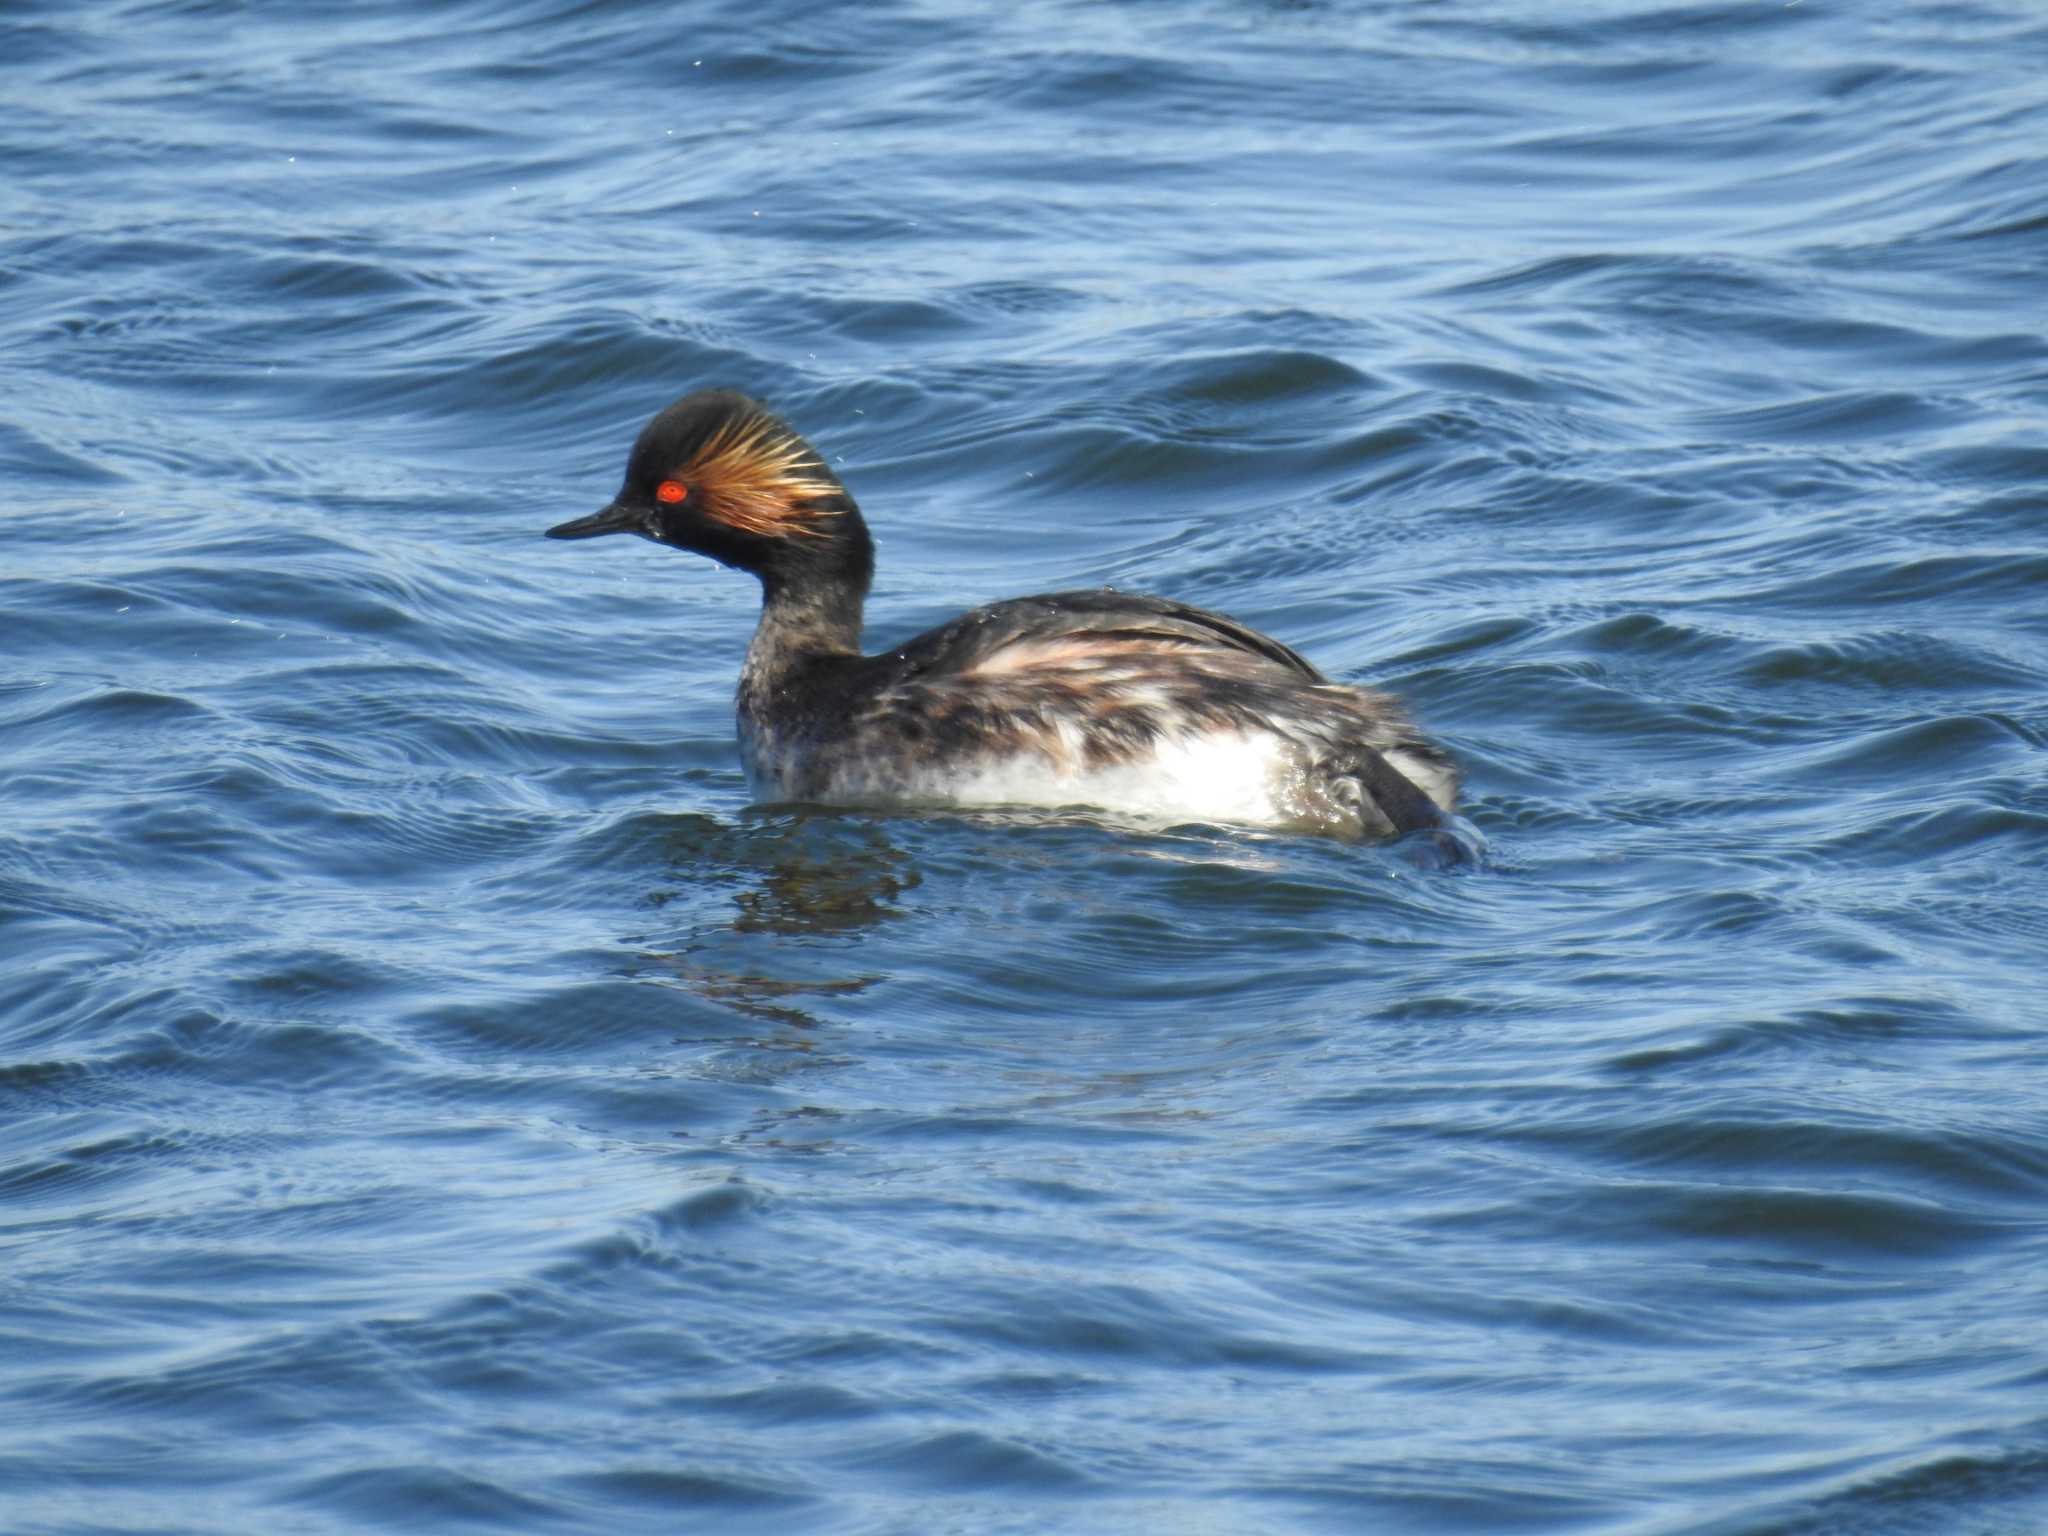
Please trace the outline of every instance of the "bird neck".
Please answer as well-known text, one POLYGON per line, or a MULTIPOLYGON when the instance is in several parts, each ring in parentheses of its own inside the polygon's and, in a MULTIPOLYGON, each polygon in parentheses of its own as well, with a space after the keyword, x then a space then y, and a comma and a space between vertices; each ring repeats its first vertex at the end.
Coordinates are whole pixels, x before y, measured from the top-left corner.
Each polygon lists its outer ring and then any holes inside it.
POLYGON ((824 659, 859 656, 865 601, 874 569, 872 540, 849 498, 846 510, 832 520, 830 531, 819 537, 788 541, 754 571, 762 583, 763 601, 760 620, 744 661, 739 689, 743 704, 765 709, 773 698, 796 685, 805 666, 824 659))
POLYGON ((779 633, 788 643, 824 653, 858 653, 865 600, 871 584, 874 564, 873 541, 851 496, 843 496, 837 513, 817 526, 818 531, 778 540, 771 556, 754 568, 763 589, 762 628, 779 633))
POLYGON ((754 643, 757 648, 765 642, 792 655, 842 655, 859 653, 866 589, 864 582, 817 580, 814 573, 810 580, 785 580, 764 574, 762 611, 754 643))

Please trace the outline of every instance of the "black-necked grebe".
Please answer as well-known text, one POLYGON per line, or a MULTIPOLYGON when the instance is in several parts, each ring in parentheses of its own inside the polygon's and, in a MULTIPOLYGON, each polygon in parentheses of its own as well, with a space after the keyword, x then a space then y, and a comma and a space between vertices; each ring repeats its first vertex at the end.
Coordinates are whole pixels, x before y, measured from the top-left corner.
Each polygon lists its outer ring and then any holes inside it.
POLYGON ((734 391, 700 391, 660 411, 634 443, 620 492, 601 512, 547 530, 556 539, 626 532, 706 556, 759 577, 764 605, 737 687, 738 734, 747 772, 759 799, 865 806, 1028 807, 1092 806, 1115 813, 1381 837, 1442 826, 1456 796, 1457 770, 1386 695, 1331 682, 1290 648, 1226 617, 1165 600, 1104 589, 1026 597, 983 606, 877 656, 860 652, 863 609, 873 570, 873 542, 854 500, 817 451, 765 407, 734 391))

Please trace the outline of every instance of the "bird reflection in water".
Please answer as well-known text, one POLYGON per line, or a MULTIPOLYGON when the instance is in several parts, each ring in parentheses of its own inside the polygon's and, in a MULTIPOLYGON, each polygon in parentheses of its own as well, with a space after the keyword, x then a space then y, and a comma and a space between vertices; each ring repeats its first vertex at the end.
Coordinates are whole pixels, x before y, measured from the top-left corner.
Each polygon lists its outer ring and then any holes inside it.
MULTIPOLYGON (((748 1016, 807 1029, 818 1024, 799 999, 860 994, 882 978, 878 973, 845 972, 863 932, 901 914, 897 901, 920 880, 907 855, 890 841, 881 822, 845 815, 774 811, 749 814, 735 823, 697 815, 669 818, 662 842, 676 885, 650 893, 650 902, 664 913, 686 913, 690 919, 665 947, 658 935, 647 936, 647 955, 691 992, 748 1016)), ((780 1044, 803 1049, 809 1045, 784 1039, 780 1044)))

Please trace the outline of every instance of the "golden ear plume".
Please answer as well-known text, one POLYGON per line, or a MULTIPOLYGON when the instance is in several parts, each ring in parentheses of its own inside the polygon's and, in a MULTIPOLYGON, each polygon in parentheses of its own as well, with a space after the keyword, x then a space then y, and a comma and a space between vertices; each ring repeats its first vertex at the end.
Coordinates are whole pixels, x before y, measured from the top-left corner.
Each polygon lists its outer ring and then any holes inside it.
POLYGON ((756 417, 737 421, 721 429, 699 450, 682 474, 701 495, 704 515, 738 530, 761 537, 823 536, 820 524, 831 512, 814 504, 843 494, 842 487, 816 470, 813 450, 773 420, 756 417))

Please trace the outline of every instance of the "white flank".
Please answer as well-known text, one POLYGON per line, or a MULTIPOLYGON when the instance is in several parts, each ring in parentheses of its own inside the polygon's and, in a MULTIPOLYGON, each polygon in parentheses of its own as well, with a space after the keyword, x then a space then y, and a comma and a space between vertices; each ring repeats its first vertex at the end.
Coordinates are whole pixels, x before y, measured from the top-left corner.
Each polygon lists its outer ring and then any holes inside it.
POLYGON ((962 807, 1048 808, 1086 806, 1124 815, 1174 821, 1203 821, 1261 826, 1292 826, 1304 819, 1296 747, 1268 732, 1220 732, 1161 741, 1151 755, 1111 768, 1063 772, 1040 756, 1028 755, 989 761, 969 771, 914 777, 905 799, 962 807))

